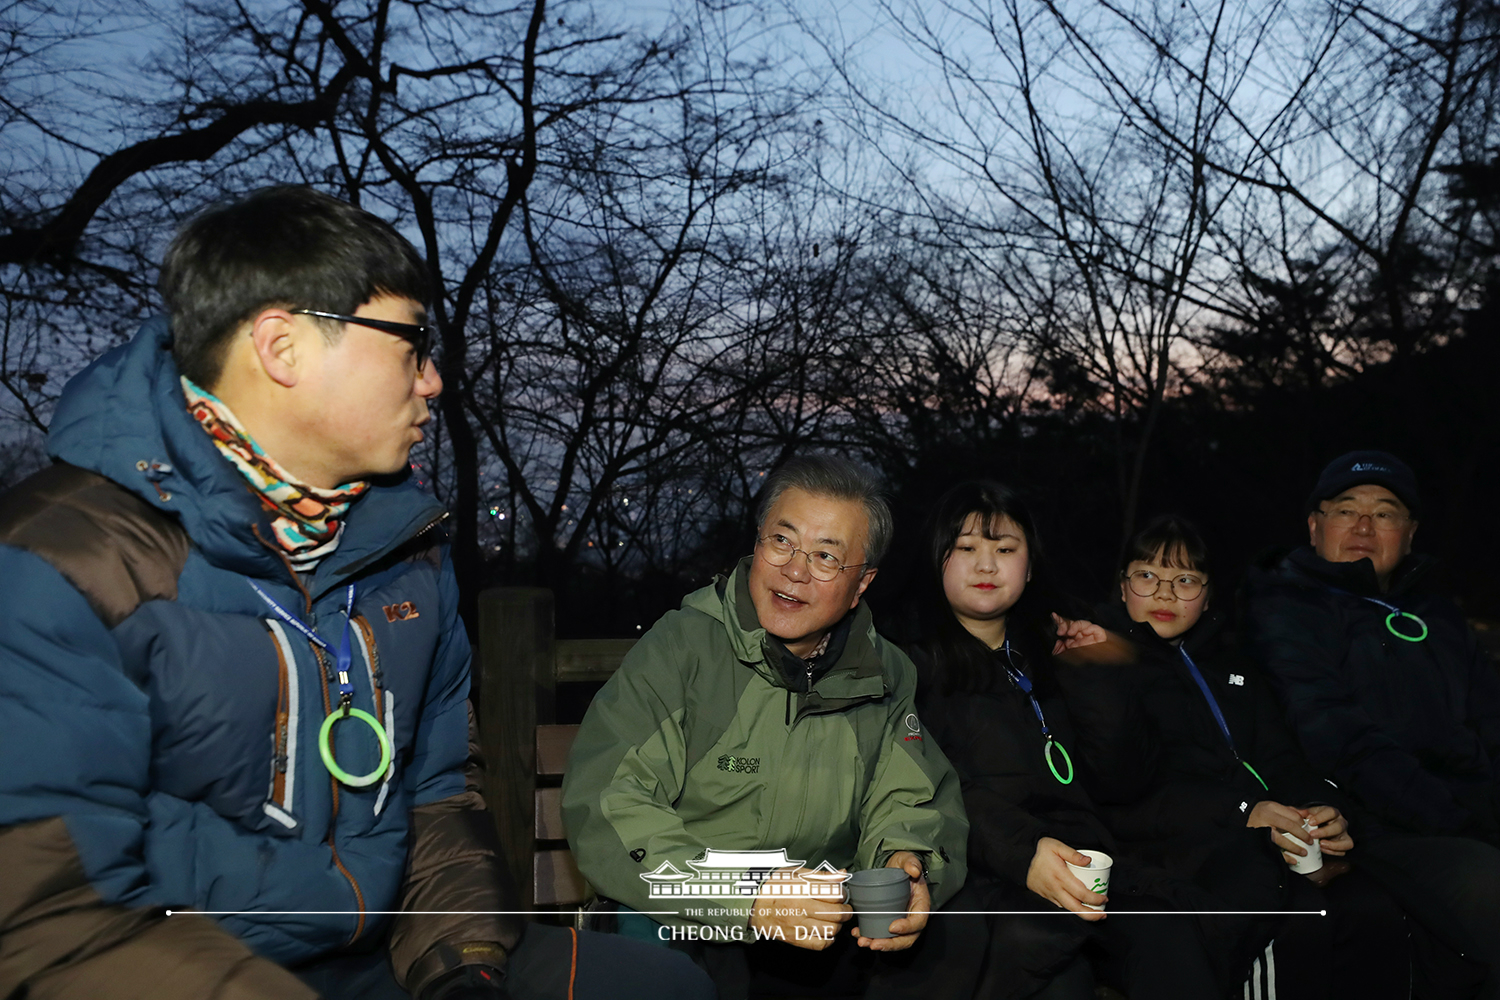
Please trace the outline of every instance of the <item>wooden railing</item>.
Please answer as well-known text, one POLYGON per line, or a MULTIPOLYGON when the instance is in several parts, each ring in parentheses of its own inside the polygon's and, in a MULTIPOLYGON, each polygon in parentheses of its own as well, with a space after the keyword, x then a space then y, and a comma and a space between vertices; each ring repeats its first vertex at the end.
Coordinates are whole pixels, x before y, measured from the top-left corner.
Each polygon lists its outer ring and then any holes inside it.
POLYGON ((552 591, 540 588, 496 588, 480 593, 478 645, 474 662, 481 728, 481 745, 487 765, 485 793, 525 909, 572 901, 582 897, 583 882, 564 844, 560 812, 560 781, 575 727, 555 725, 557 683, 607 681, 636 640, 630 639, 556 640, 552 591))

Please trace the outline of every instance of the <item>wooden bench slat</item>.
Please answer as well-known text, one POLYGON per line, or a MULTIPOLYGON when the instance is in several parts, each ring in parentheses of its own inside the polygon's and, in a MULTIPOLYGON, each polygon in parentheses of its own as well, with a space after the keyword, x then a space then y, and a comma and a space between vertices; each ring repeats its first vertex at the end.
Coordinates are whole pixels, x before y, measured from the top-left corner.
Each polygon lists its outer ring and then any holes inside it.
POLYGON ((561 788, 543 788, 535 790, 535 837, 539 840, 560 840, 566 837, 561 811, 561 788))
POLYGON ((570 852, 566 850, 538 851, 534 854, 533 884, 535 891, 535 902, 540 905, 575 905, 583 902, 587 896, 587 884, 578 870, 570 852))
POLYGON ((586 639, 582 640, 558 640, 555 644, 555 677, 558 682, 599 682, 608 680, 619 666, 621 661, 635 643, 637 639, 586 639))
POLYGON ((541 776, 562 776, 565 772, 568 755, 578 732, 579 727, 575 725, 538 725, 535 732, 536 748, 536 775, 541 776))

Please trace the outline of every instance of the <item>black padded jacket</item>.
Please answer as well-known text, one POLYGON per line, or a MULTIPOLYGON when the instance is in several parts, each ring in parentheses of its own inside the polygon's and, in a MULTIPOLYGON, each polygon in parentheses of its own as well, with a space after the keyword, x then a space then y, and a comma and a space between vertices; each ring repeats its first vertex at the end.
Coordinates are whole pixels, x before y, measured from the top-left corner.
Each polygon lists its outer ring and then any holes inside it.
MULTIPOLYGON (((1409 556, 1397 568, 1388 591, 1380 591, 1371 562, 1330 563, 1305 546, 1251 572, 1246 589, 1248 636, 1253 652, 1274 685, 1301 746, 1314 767, 1333 778, 1362 809, 1356 813, 1367 836, 1385 829, 1421 834, 1466 835, 1500 844, 1496 788, 1500 773, 1500 679, 1456 605, 1420 587, 1429 564, 1424 556, 1409 556), (1427 635, 1419 641, 1404 640, 1387 626, 1391 608, 1419 617, 1427 635)), ((1410 618, 1391 621, 1397 630, 1416 636, 1418 625, 1410 618)))
POLYGON ((1116 667, 1068 666, 1057 671, 1074 722, 1084 777, 1110 829, 1127 849, 1152 862, 1191 871, 1224 831, 1244 828, 1248 812, 1262 799, 1300 807, 1319 802, 1344 806, 1335 788, 1318 778, 1299 751, 1264 678, 1240 650, 1223 615, 1210 611, 1189 631, 1180 647, 1159 638, 1149 624, 1134 623, 1118 601, 1095 608, 1094 621, 1134 642, 1141 653, 1137 663, 1116 667), (1187 651, 1223 716, 1227 738, 1182 652, 1187 651))

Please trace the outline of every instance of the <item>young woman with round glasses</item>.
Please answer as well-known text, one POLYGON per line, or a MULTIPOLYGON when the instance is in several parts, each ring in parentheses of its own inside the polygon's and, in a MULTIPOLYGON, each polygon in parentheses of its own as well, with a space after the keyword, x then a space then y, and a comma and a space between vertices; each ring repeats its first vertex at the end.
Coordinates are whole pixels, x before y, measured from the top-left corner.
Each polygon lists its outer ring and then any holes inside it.
POLYGON ((1111 831, 1130 852, 1200 883, 1237 911, 1328 911, 1330 916, 1252 918, 1243 940, 1257 949, 1274 933, 1275 996, 1313 1000, 1339 994, 1374 998, 1407 996, 1411 959, 1401 911, 1385 892, 1344 860, 1354 848, 1338 790, 1318 778, 1302 756, 1266 684, 1234 640, 1219 601, 1207 547, 1194 526, 1179 517, 1165 516, 1152 521, 1131 539, 1122 562, 1116 599, 1094 608, 1093 620, 1136 644, 1140 659, 1126 668, 1069 671, 1062 680, 1079 736, 1078 756, 1111 831), (1323 868, 1305 875, 1291 873, 1289 866, 1309 867, 1307 840, 1320 844, 1323 868))

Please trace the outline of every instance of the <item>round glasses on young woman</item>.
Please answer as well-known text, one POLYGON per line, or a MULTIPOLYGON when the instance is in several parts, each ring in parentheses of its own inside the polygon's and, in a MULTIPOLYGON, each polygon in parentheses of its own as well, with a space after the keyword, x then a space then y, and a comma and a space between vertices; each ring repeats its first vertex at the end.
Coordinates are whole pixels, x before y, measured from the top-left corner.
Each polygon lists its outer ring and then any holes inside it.
POLYGON ((820 581, 829 582, 835 579, 846 569, 856 569, 867 564, 843 564, 829 552, 803 550, 796 547, 784 535, 774 534, 759 537, 758 543, 762 548, 762 556, 770 566, 783 566, 790 562, 797 552, 801 552, 806 558, 810 575, 820 581))
POLYGON ((1184 601, 1190 601, 1201 595, 1205 586, 1204 580, 1190 573, 1182 573, 1167 578, 1148 570, 1138 570, 1127 576, 1127 583, 1132 593, 1139 597, 1146 598, 1155 596, 1164 582, 1168 586, 1170 592, 1177 598, 1184 601))

